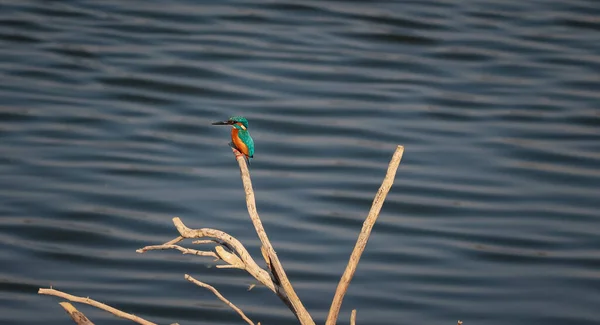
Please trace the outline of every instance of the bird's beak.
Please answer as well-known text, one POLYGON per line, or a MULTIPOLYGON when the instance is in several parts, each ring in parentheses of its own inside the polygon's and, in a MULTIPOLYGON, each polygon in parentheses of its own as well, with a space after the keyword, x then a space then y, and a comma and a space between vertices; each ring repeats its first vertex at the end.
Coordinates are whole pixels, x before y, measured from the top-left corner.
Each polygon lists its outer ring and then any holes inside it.
POLYGON ((212 125, 231 125, 235 123, 233 121, 227 120, 229 121, 225 121, 213 122, 212 125))

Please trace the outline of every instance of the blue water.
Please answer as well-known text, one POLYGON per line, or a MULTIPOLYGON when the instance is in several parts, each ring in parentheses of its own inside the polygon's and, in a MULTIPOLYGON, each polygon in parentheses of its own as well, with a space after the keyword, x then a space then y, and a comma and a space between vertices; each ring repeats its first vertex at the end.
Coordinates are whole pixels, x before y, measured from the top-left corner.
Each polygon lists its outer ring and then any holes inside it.
MULTIPOLYGON (((168 241, 177 235, 170 218, 177 215, 189 226, 218 228, 239 238, 259 261, 259 242, 247 214, 238 167, 227 145, 229 129, 209 124, 232 115, 246 115, 257 147, 251 170, 259 212, 269 236, 301 299, 317 323, 323 324, 338 281, 396 145, 406 146, 402 164, 343 304, 339 324, 347 324, 351 309, 358 309, 357 324, 455 324, 459 318, 465 325, 598 324, 600 320, 600 15, 599 1, 355 1, 63 1, 3 0, 0 7, 0 324, 70 324, 56 297, 37 295, 37 288, 50 286, 75 295, 90 297, 161 324, 243 324, 242 320, 208 291, 184 281, 185 272, 216 287, 255 321, 264 324, 297 324, 296 319, 274 294, 262 286, 246 291, 256 281, 240 270, 216 269, 213 260, 166 251, 136 254, 136 248, 168 241)), ((124 324, 122 320, 91 307, 77 305, 96 324, 124 324)))

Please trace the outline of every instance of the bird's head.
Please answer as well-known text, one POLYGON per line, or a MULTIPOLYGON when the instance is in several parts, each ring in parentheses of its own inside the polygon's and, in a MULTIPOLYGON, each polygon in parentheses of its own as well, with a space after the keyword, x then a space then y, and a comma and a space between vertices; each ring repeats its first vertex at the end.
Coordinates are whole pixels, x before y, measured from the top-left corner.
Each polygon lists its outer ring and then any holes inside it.
POLYGON ((231 116, 227 121, 217 122, 212 123, 212 125, 231 125, 236 128, 240 130, 247 130, 248 126, 248 121, 245 117, 239 116, 231 116))

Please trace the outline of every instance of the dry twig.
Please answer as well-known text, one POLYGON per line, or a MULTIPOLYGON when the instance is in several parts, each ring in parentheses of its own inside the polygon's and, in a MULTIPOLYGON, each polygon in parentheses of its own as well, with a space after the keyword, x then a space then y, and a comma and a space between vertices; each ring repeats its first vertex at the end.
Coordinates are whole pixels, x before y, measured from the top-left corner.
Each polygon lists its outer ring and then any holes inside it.
POLYGON ((243 311, 232 303, 221 294, 220 293, 217 289, 212 286, 198 280, 187 274, 186 273, 185 278, 185 279, 197 285, 208 289, 215 294, 218 298, 235 311, 250 325, 254 325, 254 323, 245 315, 243 311))
POLYGON ((357 313, 356 309, 353 309, 351 313, 350 321, 350 325, 356 325, 356 311, 357 313))
POLYGON ((379 213, 387 195, 394 181, 395 175, 401 160, 404 150, 404 146, 398 146, 391 160, 385 177, 382 184, 375 197, 370 211, 364 223, 346 268, 341 278, 335 293, 325 325, 335 325, 338 317, 342 302, 352 278, 356 270, 357 265, 365 248, 372 229, 379 215, 379 213))
POLYGON ((38 294, 52 295, 66 299, 70 301, 82 303, 87 304, 106 311, 115 315, 122 318, 130 320, 139 324, 146 325, 156 325, 156 324, 139 317, 132 314, 126 313, 119 310, 115 308, 102 303, 96 301, 87 297, 86 298, 75 296, 53 289, 49 289, 39 288, 38 294))

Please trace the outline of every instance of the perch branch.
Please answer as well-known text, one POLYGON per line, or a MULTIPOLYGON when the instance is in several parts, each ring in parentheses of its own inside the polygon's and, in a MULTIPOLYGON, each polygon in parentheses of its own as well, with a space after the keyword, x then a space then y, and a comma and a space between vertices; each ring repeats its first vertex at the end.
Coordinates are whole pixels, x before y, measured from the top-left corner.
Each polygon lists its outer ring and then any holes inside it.
POLYGON ((263 255, 269 258, 265 261, 271 265, 270 269, 274 279, 280 283, 277 287, 277 294, 294 313, 302 325, 315 325, 314 321, 304 306, 294 290, 278 258, 276 253, 269 240, 258 214, 251 180, 247 164, 243 155, 237 149, 232 148, 234 154, 239 165, 246 198, 247 208, 251 219, 262 245, 263 255))
POLYGON ((90 305, 95 307, 106 311, 116 316, 126 319, 130 320, 139 324, 146 325, 158 325, 154 323, 146 320, 135 315, 123 312, 115 308, 88 298, 79 297, 75 296, 53 289, 49 289, 39 288, 38 294, 52 295, 66 299, 70 301, 77 302, 90 305))
POLYGON ((387 172, 382 184, 375 196, 372 206, 360 232, 358 239, 352 252, 347 266, 340 280, 334 296, 325 325, 335 325, 338 317, 344 296, 355 272, 358 263, 365 248, 372 229, 378 217, 383 204, 388 193, 394 181, 395 175, 401 160, 404 150, 404 146, 398 146, 389 164, 387 172))
POLYGON ((243 311, 232 303, 221 294, 217 289, 212 286, 205 283, 197 280, 191 276, 187 274, 186 273, 185 278, 185 279, 201 287, 207 288, 208 289, 214 293, 217 298, 218 298, 235 311, 250 325, 254 325, 254 323, 245 315, 243 311))
POLYGON ((58 304, 60 304, 70 316, 74 322, 78 325, 94 325, 83 313, 79 311, 71 304, 67 302, 62 302, 58 304))

